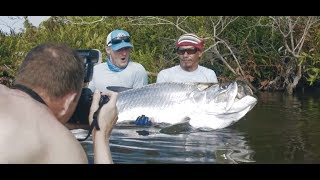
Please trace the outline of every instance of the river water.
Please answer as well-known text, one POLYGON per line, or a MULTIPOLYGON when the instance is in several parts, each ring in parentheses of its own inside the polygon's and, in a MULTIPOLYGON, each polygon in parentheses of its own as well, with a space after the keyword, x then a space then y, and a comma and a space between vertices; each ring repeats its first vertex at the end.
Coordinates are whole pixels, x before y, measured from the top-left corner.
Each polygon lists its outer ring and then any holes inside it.
MULTIPOLYGON (((216 164, 231 164, 248 163, 252 164, 256 163, 260 164, 279 163, 320 163, 320 92, 298 92, 291 96, 286 95, 278 92, 262 92, 257 94, 258 102, 254 108, 249 112, 243 118, 233 125, 223 129, 208 131, 182 131, 178 133, 168 134, 160 133, 160 127, 139 127, 134 125, 128 124, 117 125, 112 132, 110 140, 111 151, 114 163, 129 164, 158 164, 162 163, 195 164, 203 163, 216 164)), ((90 139, 81 143, 88 155, 91 164, 93 160, 92 140, 90 139)), ((74 133, 77 137, 85 137, 86 130, 75 130, 74 133)))

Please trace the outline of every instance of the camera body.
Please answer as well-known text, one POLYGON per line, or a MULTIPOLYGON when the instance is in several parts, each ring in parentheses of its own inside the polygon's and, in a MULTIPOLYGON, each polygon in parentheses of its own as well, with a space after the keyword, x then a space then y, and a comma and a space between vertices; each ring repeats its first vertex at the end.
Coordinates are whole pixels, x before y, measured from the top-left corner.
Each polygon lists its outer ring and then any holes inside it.
POLYGON ((91 81, 93 73, 93 69, 94 65, 101 62, 102 60, 102 55, 100 51, 95 49, 91 49, 93 50, 76 50, 77 52, 83 60, 85 72, 84 82, 86 83, 91 81))
MULTIPOLYGON (((81 92, 80 98, 75 111, 72 116, 68 122, 80 124, 89 124, 88 116, 89 116, 91 104, 92 102, 93 92, 88 88, 83 88, 81 92)), ((84 83, 90 82, 92 78, 93 74, 93 69, 94 65, 101 62, 102 60, 102 55, 100 51, 98 50, 92 49, 94 50, 76 50, 80 56, 83 60, 84 66, 85 75, 84 79, 84 83)), ((99 102, 99 106, 106 104, 109 100, 108 96, 102 95, 99 102)))
MULTIPOLYGON (((68 122, 79 124, 85 124, 89 125, 89 121, 88 119, 93 98, 93 92, 88 88, 83 88, 76 108, 72 116, 68 122)), ((99 107, 100 107, 107 103, 109 100, 108 96, 104 95, 101 95, 99 102, 99 107)))

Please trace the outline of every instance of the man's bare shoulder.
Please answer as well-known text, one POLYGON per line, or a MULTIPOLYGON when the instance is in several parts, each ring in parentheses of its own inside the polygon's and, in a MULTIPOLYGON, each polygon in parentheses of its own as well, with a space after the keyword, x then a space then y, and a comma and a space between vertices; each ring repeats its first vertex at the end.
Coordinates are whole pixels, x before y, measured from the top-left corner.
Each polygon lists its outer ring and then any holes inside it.
POLYGON ((86 155, 81 145, 67 128, 57 120, 47 106, 36 101, 29 96, 8 88, 0 86, 0 95, 1 99, 0 104, 0 155, 0 162, 6 163, 8 160, 8 163, 87 163, 86 155))

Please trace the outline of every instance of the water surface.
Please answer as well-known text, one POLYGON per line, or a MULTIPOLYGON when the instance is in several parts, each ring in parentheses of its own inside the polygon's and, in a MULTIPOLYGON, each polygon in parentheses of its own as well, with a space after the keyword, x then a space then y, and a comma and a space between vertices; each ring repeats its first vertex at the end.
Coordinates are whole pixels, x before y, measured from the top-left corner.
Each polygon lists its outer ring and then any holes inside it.
MULTIPOLYGON (((176 134, 166 134, 160 133, 161 128, 157 127, 140 127, 128 124, 117 125, 112 132, 110 143, 111 150, 114 163, 137 164, 143 164, 150 163, 154 164, 163 163, 206 163, 219 164, 256 163, 320 163, 320 92, 305 93, 297 93, 291 97, 278 92, 263 92, 258 94, 258 103, 246 116, 233 125, 223 129, 208 131, 186 131, 176 134)), ((89 139, 82 143, 89 157, 91 164, 93 157, 92 141, 89 139)), ((85 131, 73 131, 77 137, 85 137, 85 131)))

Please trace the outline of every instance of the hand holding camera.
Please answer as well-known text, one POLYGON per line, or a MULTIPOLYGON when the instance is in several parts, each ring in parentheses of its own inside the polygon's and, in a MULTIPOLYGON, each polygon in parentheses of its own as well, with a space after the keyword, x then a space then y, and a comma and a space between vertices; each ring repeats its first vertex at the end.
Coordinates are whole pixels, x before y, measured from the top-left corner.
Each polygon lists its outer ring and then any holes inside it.
POLYGON ((78 140, 82 141, 86 140, 94 129, 99 130, 105 135, 110 135, 112 128, 116 122, 117 118, 118 112, 116 105, 116 102, 118 97, 118 93, 109 90, 105 93, 101 94, 97 89, 94 94, 89 88, 83 88, 81 96, 78 104, 74 113, 69 122, 81 124, 86 124, 90 125, 90 128, 87 137, 78 140), (112 119, 111 122, 106 121, 106 119, 112 119))
MULTIPOLYGON (((88 88, 83 88, 81 94, 78 104, 75 111, 70 119, 67 123, 72 123, 84 125, 90 125, 90 128, 87 137, 83 139, 78 139, 81 141, 86 140, 90 135, 93 129, 99 130, 101 129, 102 134, 109 135, 117 119, 118 112, 116 107, 117 93, 109 91, 106 93, 102 94, 98 91, 94 93, 88 88), (106 121, 107 119, 111 119, 111 121, 106 121), (108 104, 105 107, 104 104, 108 104)), ((85 71, 84 83, 91 81, 93 72, 93 66, 101 60, 101 53, 97 50, 77 50, 77 51, 83 60, 85 71)))
MULTIPOLYGON (((85 125, 89 125, 89 123, 88 119, 91 105, 92 101, 93 93, 89 88, 83 88, 81 94, 78 104, 75 111, 72 116, 68 122, 71 123, 85 125)), ((76 50, 82 59, 83 61, 85 72, 84 83, 90 82, 92 78, 93 70, 94 65, 100 62, 101 60, 101 52, 97 50, 76 50)), ((102 104, 106 104, 108 99, 107 96, 102 96, 101 103, 102 104)))
POLYGON ((90 124, 95 124, 94 120, 95 121, 97 121, 98 127, 100 129, 97 129, 97 125, 95 129, 100 131, 95 131, 95 134, 99 133, 105 137, 106 136, 108 137, 110 134, 112 129, 116 122, 118 115, 118 111, 116 106, 116 102, 118 97, 118 93, 111 91, 106 91, 108 92, 102 94, 97 90, 96 90, 93 96, 92 100, 92 104, 90 110, 89 120, 90 124))

